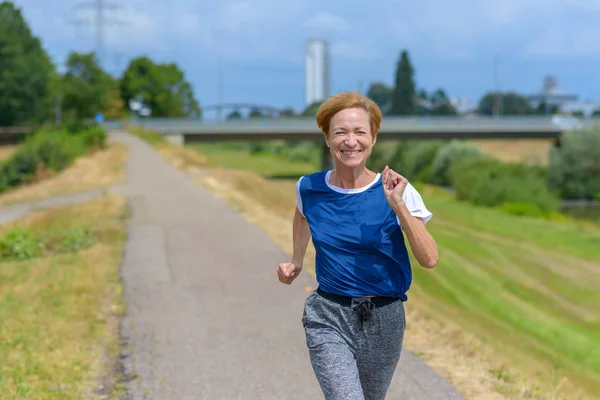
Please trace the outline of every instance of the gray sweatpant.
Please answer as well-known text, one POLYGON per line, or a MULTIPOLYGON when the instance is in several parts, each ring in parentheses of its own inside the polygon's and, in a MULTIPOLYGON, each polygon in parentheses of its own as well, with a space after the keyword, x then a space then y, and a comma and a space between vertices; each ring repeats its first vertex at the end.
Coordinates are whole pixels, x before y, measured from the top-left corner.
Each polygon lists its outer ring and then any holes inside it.
POLYGON ((373 308, 369 319, 361 323, 360 314, 357 309, 327 300, 314 291, 306 299, 302 321, 306 335, 306 342, 309 350, 311 363, 326 400, 384 400, 400 356, 406 322, 403 302, 399 300, 385 306, 373 308))

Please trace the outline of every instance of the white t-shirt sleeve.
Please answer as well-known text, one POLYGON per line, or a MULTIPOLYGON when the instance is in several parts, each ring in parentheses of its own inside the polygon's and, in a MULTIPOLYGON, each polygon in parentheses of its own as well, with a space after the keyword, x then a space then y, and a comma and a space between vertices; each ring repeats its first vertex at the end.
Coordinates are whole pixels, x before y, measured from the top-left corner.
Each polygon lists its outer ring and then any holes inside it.
POLYGON ((298 209, 300 213, 304 216, 303 209, 303 205, 300 190, 300 185, 302 180, 304 176, 303 176, 299 178, 296 184, 296 204, 298 209))
MULTIPOLYGON (((432 214, 426 207, 419 192, 412 186, 409 181, 403 195, 403 199, 408 209, 413 216, 418 217, 422 219, 425 224, 432 218, 432 214)), ((397 218, 399 225, 400 223, 399 218, 397 218)))

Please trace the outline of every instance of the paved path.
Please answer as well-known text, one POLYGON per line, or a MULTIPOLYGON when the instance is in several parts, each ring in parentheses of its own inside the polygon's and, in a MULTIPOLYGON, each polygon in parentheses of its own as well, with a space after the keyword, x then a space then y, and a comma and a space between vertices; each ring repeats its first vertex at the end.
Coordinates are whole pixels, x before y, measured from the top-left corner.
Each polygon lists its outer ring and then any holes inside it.
MULTIPOLYGON (((304 274, 291 286, 282 285, 276 280, 275 267, 288 257, 261 231, 208 192, 197 186, 165 161, 146 144, 137 138, 117 132, 113 137, 131 148, 127 186, 133 214, 128 226, 129 238, 121 268, 128 310, 123 322, 122 333, 126 348, 124 362, 125 372, 138 376, 127 384, 130 399, 193 400, 207 399, 214 400, 310 400, 323 398, 309 363, 301 320, 306 293, 303 286, 315 284, 309 274, 304 274)), ((401 364, 387 399, 394 400, 459 399, 452 387, 406 350, 402 355, 401 364)))

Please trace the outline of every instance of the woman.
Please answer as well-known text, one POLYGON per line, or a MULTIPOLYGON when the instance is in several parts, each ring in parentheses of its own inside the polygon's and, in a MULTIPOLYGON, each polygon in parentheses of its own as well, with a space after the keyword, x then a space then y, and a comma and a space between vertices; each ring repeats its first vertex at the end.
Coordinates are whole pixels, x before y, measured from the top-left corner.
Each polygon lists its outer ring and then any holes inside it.
POLYGON ((438 263, 437 244, 424 226, 432 215, 425 206, 420 195, 405 178, 386 166, 380 174, 366 168, 366 162, 376 141, 382 117, 380 109, 373 101, 357 93, 344 92, 330 98, 320 106, 316 119, 335 162, 335 169, 301 177, 296 184, 297 205, 293 225, 294 250, 291 262, 281 263, 277 271, 279 281, 289 285, 301 272, 306 249, 311 235, 316 251, 316 275, 319 286, 306 300, 302 321, 313 368, 326 400, 375 400, 384 399, 399 360, 406 323, 403 304, 412 279, 411 266, 404 238, 404 234, 415 257, 423 267, 432 268, 438 263))

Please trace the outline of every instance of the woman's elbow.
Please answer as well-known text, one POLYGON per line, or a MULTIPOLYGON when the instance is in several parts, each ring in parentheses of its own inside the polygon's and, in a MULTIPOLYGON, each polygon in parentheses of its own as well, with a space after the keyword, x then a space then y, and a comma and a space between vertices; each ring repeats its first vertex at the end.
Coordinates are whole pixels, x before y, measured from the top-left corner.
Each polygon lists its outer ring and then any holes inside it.
POLYGON ((439 255, 437 252, 434 254, 432 254, 428 256, 423 260, 420 263, 423 267, 427 269, 431 269, 435 267, 438 264, 439 260, 439 255))

